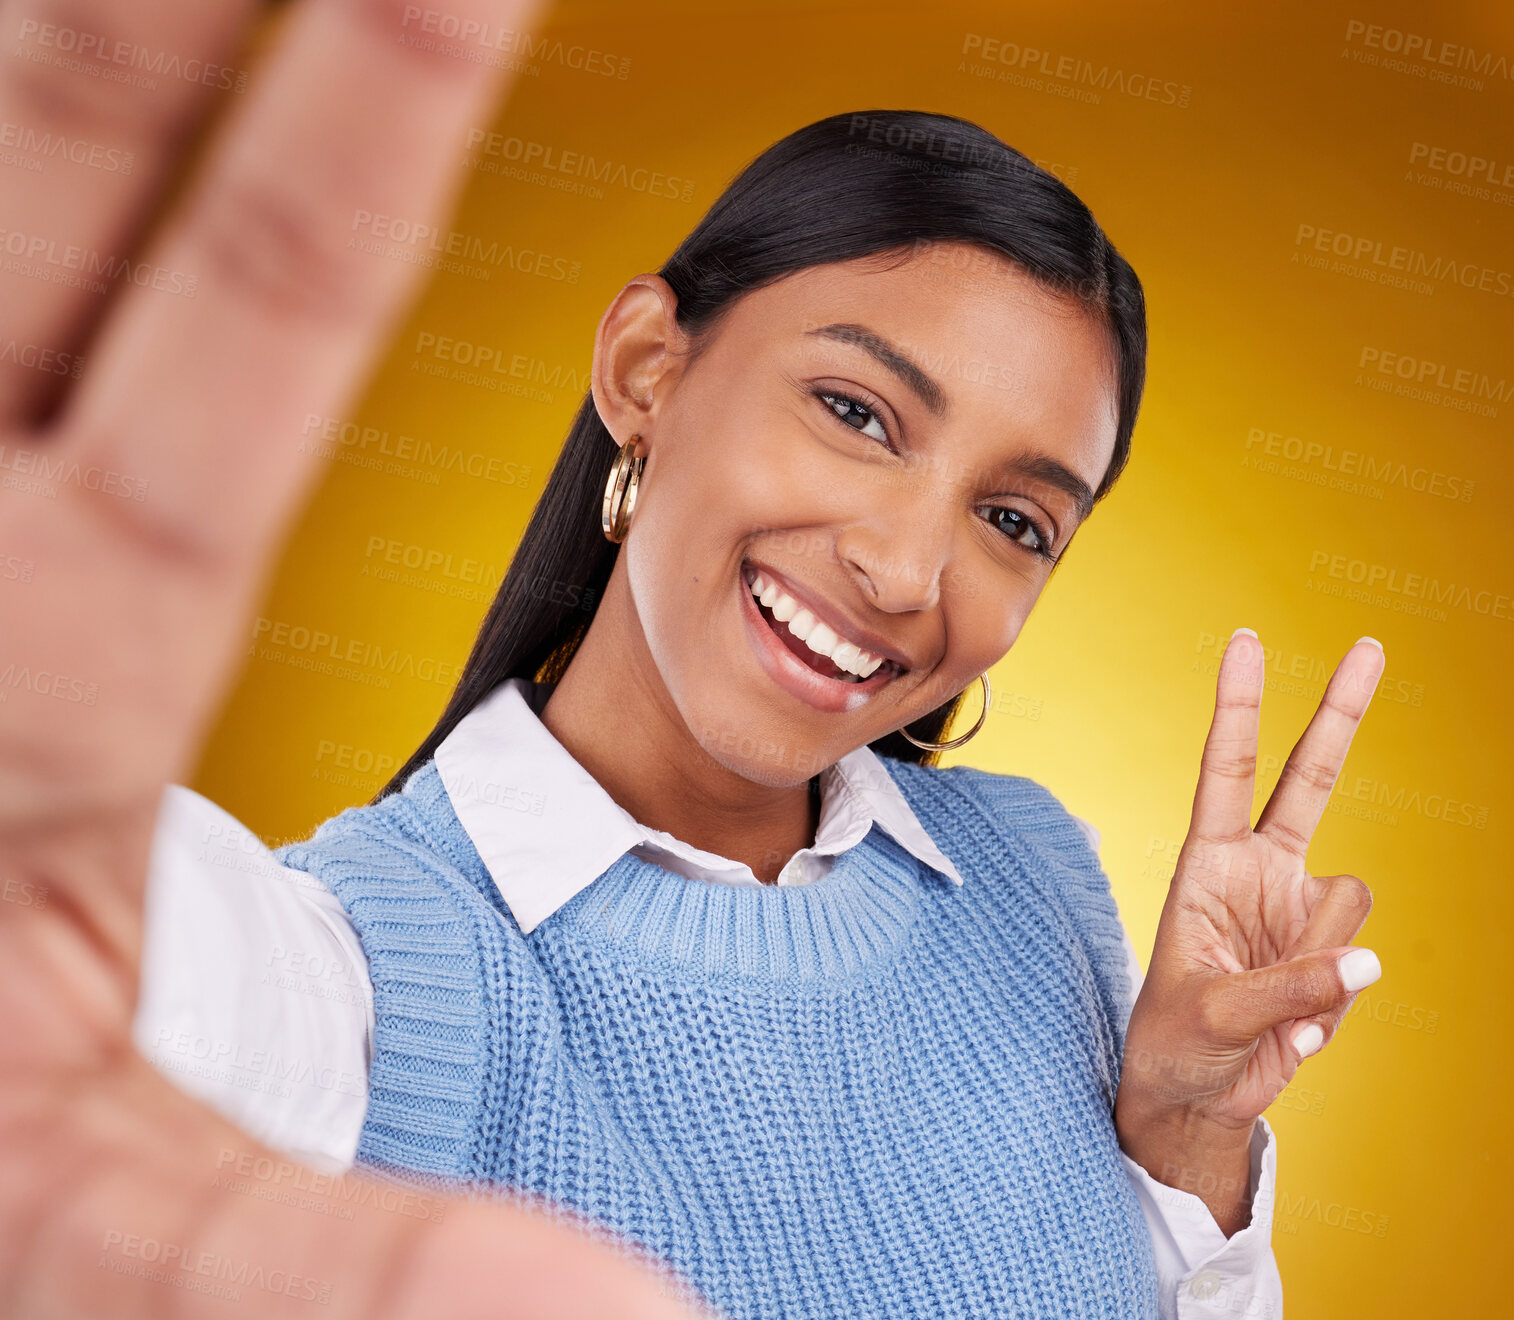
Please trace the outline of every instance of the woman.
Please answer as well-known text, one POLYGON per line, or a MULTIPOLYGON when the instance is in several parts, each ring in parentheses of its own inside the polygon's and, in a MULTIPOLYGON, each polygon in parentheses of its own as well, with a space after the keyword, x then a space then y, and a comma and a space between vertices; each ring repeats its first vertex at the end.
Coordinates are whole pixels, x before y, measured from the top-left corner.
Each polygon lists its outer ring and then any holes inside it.
POLYGON ((1080 201, 1056 179, 971 122, 917 111, 872 111, 826 117, 782 139, 746 167, 660 271, 629 280, 599 321, 591 389, 438 726, 378 797, 270 856, 204 798, 176 788, 160 826, 136 1041, 161 1069, 274 1146, 339 1170, 357 1164, 426 1181, 522 1188, 593 1217, 672 1265, 730 1316, 1177 1314, 1179 1296, 1243 1314, 1281 1314, 1270 1236, 1274 1154, 1263 1111, 1377 971, 1371 952, 1346 948, 1366 914, 1359 880, 1309 878, 1302 855, 1383 661, 1371 638, 1353 648, 1253 833, 1250 823, 1261 649, 1243 628, 1227 650, 1191 828, 1134 1014, 1140 972, 1085 826, 1031 778, 935 764, 979 729, 993 707, 986 671, 1009 651, 1077 531, 1126 466, 1144 379, 1146 331, 1141 284, 1080 201), (946 737, 971 690, 984 704, 968 735, 946 737), (200 1042, 228 1043, 227 1068, 195 1069, 200 1042), (284 1059, 282 1095, 242 1060, 284 1059), (207 838, 233 849, 238 870, 203 849, 207 838))

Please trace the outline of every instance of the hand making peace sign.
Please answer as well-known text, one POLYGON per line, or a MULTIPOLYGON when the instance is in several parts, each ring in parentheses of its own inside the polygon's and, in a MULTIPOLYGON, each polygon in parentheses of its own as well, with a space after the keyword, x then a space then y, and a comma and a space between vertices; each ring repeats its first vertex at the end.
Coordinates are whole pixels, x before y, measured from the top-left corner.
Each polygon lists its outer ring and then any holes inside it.
MULTIPOLYGON (((650 1270, 522 1207, 449 1202, 439 1223, 360 1204, 350 1220, 236 1193, 216 1177, 226 1152, 272 1154, 170 1085, 132 1049, 147 852, 164 784, 184 781, 245 647, 247 623, 284 530, 320 468, 297 444, 305 415, 342 415, 412 290, 414 268, 345 249, 357 209, 442 225, 462 169, 464 131, 489 118, 502 83, 488 67, 405 41, 404 6, 391 0, 308 0, 286 12, 282 44, 257 70, 184 201, 105 303, 78 270, 120 265, 176 171, 184 144, 233 64, 254 0, 22 0, 1 9, 0 121, 37 140, 85 144, 83 153, 51 157, 41 173, 8 172, 0 199, 0 339, 17 348, 0 356, 0 443, 11 456, 0 503, 0 611, 0 949, 0 1312, 8 1316, 195 1316, 309 1313, 313 1295, 327 1317, 685 1317, 650 1270), (202 1288, 205 1260, 263 1282, 239 1302, 202 1288), (91 168, 91 143, 117 164, 130 152, 133 170, 91 168), (142 51, 158 76, 130 77, 142 51), (86 368, 76 382, 66 368, 82 348, 86 368)), ((533 0, 446 0, 450 18, 515 30, 532 18, 533 0)))
POLYGON ((1385 668, 1383 649, 1369 638, 1355 643, 1339 665, 1253 829, 1251 819, 1265 665, 1262 648, 1253 633, 1233 635, 1220 665, 1215 715, 1204 747, 1192 818, 1161 915, 1149 969, 1130 1019, 1116 1113, 1121 1139, 1134 1157, 1151 1169, 1153 1150, 1145 1135, 1155 1127, 1184 1132, 1198 1144, 1223 1144, 1226 1132, 1248 1139, 1255 1120, 1289 1083, 1301 1060, 1331 1040, 1357 992, 1381 973, 1372 951, 1350 946, 1373 904, 1369 887, 1352 875, 1314 877, 1306 869, 1306 854, 1355 734, 1385 668))

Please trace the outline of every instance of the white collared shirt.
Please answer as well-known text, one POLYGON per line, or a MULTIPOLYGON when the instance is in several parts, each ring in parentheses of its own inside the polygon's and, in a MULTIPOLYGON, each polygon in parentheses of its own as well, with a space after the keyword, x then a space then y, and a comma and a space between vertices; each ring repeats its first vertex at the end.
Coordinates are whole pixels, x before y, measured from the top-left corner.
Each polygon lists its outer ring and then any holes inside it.
MULTIPOLYGON (((341 903, 316 877, 281 865, 257 837, 214 803, 184 786, 170 785, 163 795, 150 862, 140 996, 133 1030, 138 1047, 166 1076, 268 1145, 326 1172, 352 1167, 365 1115, 374 1023, 373 992, 361 943, 341 903)), ((702 883, 758 884, 750 866, 704 851, 636 821, 573 758, 538 718, 550 688, 518 678, 505 681, 461 721, 436 750, 437 768, 454 810, 522 932, 530 932, 628 852, 702 883)), ((1126 1170, 1149 1225, 1157 1261, 1163 1320, 1239 1314, 1282 1320, 1282 1287, 1271 1245, 1276 1155, 1272 1130, 1261 1117, 1251 1144, 1252 1223, 1227 1240, 1199 1196, 1160 1184, 1122 1151, 1126 1170)), ((931 839, 875 753, 862 746, 820 774, 821 812, 815 842, 785 863, 778 884, 803 884, 819 878, 876 823, 904 848, 960 885, 963 878, 931 839)), ((1127 932, 1124 945, 1136 989, 1144 976, 1127 932)), ((1073 817, 1097 851, 1100 835, 1089 823, 1073 817)))

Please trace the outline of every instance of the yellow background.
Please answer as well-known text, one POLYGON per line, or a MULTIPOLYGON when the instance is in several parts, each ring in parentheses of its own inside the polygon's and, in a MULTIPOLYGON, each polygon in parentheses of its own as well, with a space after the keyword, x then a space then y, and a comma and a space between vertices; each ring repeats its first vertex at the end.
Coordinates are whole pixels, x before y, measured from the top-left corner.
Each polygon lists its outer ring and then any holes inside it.
MULTIPOLYGON (((1148 387, 1128 472, 1086 528, 1012 654, 993 670, 996 706, 978 739, 948 758, 1037 778, 1103 831, 1102 857, 1144 962, 1188 815, 1219 647, 1237 625, 1258 630, 1275 676, 1264 703, 1263 756, 1286 757, 1337 658, 1363 633, 1385 643, 1388 674, 1355 744, 1309 860, 1315 873, 1356 872, 1373 887, 1377 905, 1359 941, 1378 950, 1386 972, 1268 1114, 1280 1138, 1276 1244, 1291 1318, 1509 1313, 1504 1196, 1514 1174, 1507 1152, 1510 684, 1514 620, 1453 602, 1438 619, 1326 593, 1355 585, 1310 564, 1320 554, 1514 596, 1508 481, 1514 470, 1514 299, 1436 279, 1425 294, 1295 262, 1300 224, 1514 273, 1514 188, 1459 193, 1413 172, 1415 142, 1514 163, 1514 81, 1493 74, 1471 88, 1352 58, 1372 49, 1347 29, 1353 18, 1514 60, 1514 25, 1505 8, 1332 3, 1214 15, 1209 7, 1017 6, 674 3, 558 5, 545 31, 630 62, 624 80, 540 60, 514 83, 497 131, 694 181, 690 203, 608 185, 600 200, 474 171, 452 228, 562 259, 545 276, 492 267, 487 279, 440 274, 416 306, 349 422, 523 467, 510 485, 402 458, 386 471, 360 467, 344 445, 299 525, 260 612, 265 619, 458 667, 580 400, 598 316, 626 277, 657 268, 744 162, 795 127, 840 110, 905 107, 962 114, 1067 177, 1135 267, 1147 290, 1151 337, 1148 387), (962 49, 970 35, 1029 47, 1188 88, 1186 107, 1104 91, 1096 101, 1066 97, 1069 79, 1016 82, 962 49), (526 355, 568 379, 545 402, 427 376, 415 367, 423 331, 526 355), (1397 377, 1360 369, 1364 348, 1486 376, 1497 398, 1490 417, 1394 392, 1397 377), (1467 502, 1363 477, 1369 491, 1326 485, 1343 451, 1453 480, 1467 502), (1333 448, 1292 470, 1254 466, 1253 430, 1333 448), (454 558, 407 581, 383 580, 373 540, 454 558)), ((449 686, 367 668, 362 682, 311 672, 290 646, 246 665, 192 784, 272 841, 303 835, 341 807, 368 799, 434 723, 449 686)))

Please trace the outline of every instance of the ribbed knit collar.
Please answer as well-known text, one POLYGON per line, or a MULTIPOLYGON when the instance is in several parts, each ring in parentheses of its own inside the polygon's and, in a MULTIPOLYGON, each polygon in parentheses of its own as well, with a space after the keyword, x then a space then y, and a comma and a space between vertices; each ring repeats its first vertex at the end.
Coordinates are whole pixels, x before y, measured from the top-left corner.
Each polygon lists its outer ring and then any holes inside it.
MULTIPOLYGON (((651 897, 648 861, 665 855, 748 884, 682 883, 696 892, 677 904, 678 920, 715 923, 691 947, 699 957, 715 957, 708 944, 734 923, 755 920, 770 923, 780 912, 799 917, 805 929, 815 921, 840 921, 844 948, 863 952, 877 936, 868 919, 844 917, 862 859, 851 857, 876 823, 909 853, 960 886, 963 877, 930 838, 882 761, 868 746, 847 754, 821 774, 822 812, 813 852, 837 857, 829 873, 805 885, 758 886, 748 867, 691 846, 633 819, 566 750, 539 718, 551 686, 512 677, 473 708, 438 747, 434 761, 453 810, 521 930, 528 933, 603 875, 624 921, 633 911, 642 922, 676 918, 667 898, 651 897)), ((847 951, 838 967, 848 965, 854 955, 847 951)), ((800 928, 791 937, 809 938, 800 928)))
POLYGON ((731 977, 746 981, 838 981, 888 961, 913 927, 922 891, 917 860, 872 828, 862 841, 839 856, 827 874, 810 883, 792 886, 710 884, 690 881, 629 852, 616 860, 589 891, 576 895, 561 908, 562 931, 597 945, 614 945, 655 969, 681 971, 699 977, 731 977))

